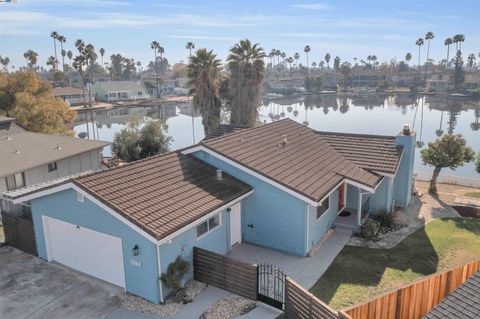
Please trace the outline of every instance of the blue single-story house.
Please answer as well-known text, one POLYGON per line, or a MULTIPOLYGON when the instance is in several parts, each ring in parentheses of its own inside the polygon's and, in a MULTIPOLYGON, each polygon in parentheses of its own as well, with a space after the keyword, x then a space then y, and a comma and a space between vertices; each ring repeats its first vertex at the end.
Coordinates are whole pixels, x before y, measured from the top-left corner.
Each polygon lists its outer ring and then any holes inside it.
POLYGON ((194 246, 225 254, 236 244, 246 242, 298 256, 306 256, 331 227, 344 227, 357 230, 367 214, 392 211, 394 207, 406 207, 410 202, 414 160, 415 134, 407 127, 396 137, 319 132, 288 119, 251 128, 226 130, 189 148, 149 158, 116 168, 43 185, 39 185, 4 193, 3 197, 15 203, 28 203, 31 207, 39 257, 49 261, 55 261, 122 287, 127 291, 156 303, 164 301, 170 291, 159 278, 179 255, 192 263, 192 251, 194 246), (343 220, 338 215, 344 210, 351 214, 343 220))

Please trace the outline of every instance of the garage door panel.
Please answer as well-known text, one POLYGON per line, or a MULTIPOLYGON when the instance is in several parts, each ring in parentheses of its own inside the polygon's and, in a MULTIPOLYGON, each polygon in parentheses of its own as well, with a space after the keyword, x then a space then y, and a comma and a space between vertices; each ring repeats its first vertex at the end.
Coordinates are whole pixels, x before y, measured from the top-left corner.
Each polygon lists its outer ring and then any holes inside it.
POLYGON ((51 259, 72 268, 96 277, 122 287, 125 287, 124 267, 123 262, 122 243, 120 239, 115 237, 51 218, 44 218, 47 228, 47 240, 51 259))

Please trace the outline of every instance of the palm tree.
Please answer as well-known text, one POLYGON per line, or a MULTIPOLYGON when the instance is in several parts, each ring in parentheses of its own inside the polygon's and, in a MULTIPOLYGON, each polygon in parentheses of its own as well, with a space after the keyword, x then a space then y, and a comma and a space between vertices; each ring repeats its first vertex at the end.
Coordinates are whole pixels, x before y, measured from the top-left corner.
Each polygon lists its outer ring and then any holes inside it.
POLYGON ((331 56, 328 52, 325 56, 325 62, 327 63, 327 67, 329 70, 329 62, 331 58, 331 56))
POLYGON ((412 58, 412 54, 408 52, 405 57, 406 62, 407 60, 407 65, 409 65, 409 61, 410 62, 412 58))
POLYGON ((449 37, 445 39, 444 44, 446 46, 447 46, 446 64, 446 68, 448 68, 449 62, 449 49, 451 44, 453 44, 453 42, 452 38, 449 37))
POLYGON ((72 64, 71 59, 72 61, 73 54, 71 50, 70 50, 68 51, 67 51, 66 55, 69 60, 70 67, 72 64))
POLYGON ((160 55, 161 68, 162 78, 164 77, 164 72, 166 68, 165 61, 163 57, 163 55, 165 52, 165 51, 164 47, 160 46, 158 49, 158 52, 160 55))
POLYGON ((57 39, 59 42, 61 46, 62 65, 62 70, 64 73, 65 69, 65 65, 64 61, 66 53, 66 52, 63 47, 63 45, 66 41, 66 40, 65 36, 61 35, 58 35, 57 39))
POLYGON ((8 72, 8 64, 10 63, 10 59, 7 57, 3 58, 0 54, 0 65, 2 65, 5 72, 8 72))
POLYGON ((58 32, 54 31, 50 34, 50 37, 52 37, 54 42, 54 56, 56 61, 58 61, 57 57, 56 42, 59 36, 58 32))
POLYGON ((150 46, 154 51, 155 70, 156 78, 156 98, 160 98, 159 77, 158 79, 158 63, 157 54, 158 50, 160 47, 160 43, 156 41, 153 41, 150 46))
POLYGON ((47 60, 46 65, 48 65, 52 66, 52 70, 55 71, 56 69, 56 63, 57 65, 58 61, 57 62, 54 56, 50 56, 47 60))
POLYGON ((102 67, 102 69, 104 65, 104 61, 103 58, 105 54, 105 50, 104 48, 100 48, 99 52, 101 56, 101 61, 102 67))
POLYGON ((427 71, 428 67, 429 59, 429 54, 430 42, 434 37, 434 36, 433 32, 427 32, 425 36, 425 38, 427 41, 427 54, 425 66, 424 77, 424 81, 426 82, 427 71))
POLYGON ((230 102, 231 108, 230 123, 238 125, 246 125, 252 127, 254 126, 258 116, 258 110, 261 86, 265 72, 265 67, 263 59, 265 55, 264 51, 258 43, 252 44, 250 40, 246 39, 238 42, 230 51, 227 61, 227 67, 230 73, 230 94, 232 98, 230 102))
POLYGON ((275 64, 276 49, 271 49, 270 53, 268 55, 269 59, 270 57, 272 69, 274 68, 275 64))
POLYGON ((30 70, 35 69, 38 59, 38 55, 35 51, 31 50, 27 50, 23 55, 26 60, 27 58, 28 64, 28 66, 30 70))
POLYGON ((307 68, 307 72, 308 72, 309 64, 309 53, 311 50, 310 46, 308 45, 307 44, 304 48, 304 52, 306 53, 307 65, 306 63, 307 68))
POLYGON ((470 53, 472 54, 469 54, 467 58, 468 64, 470 70, 471 72, 476 59, 476 57, 474 53, 470 53))
POLYGON ((192 53, 192 49, 196 48, 195 47, 194 43, 192 42, 187 42, 186 47, 187 50, 188 48, 189 52, 189 58, 191 58, 192 53))
POLYGON ((219 87, 221 75, 221 62, 213 52, 205 49, 198 49, 191 58, 187 68, 187 73, 189 80, 187 84, 191 89, 191 93, 194 93, 193 102, 193 107, 202 114, 202 122, 204 127, 205 135, 210 134, 220 123, 220 119, 221 101, 219 95, 219 87))
POLYGON ((418 38, 415 44, 418 46, 418 66, 419 80, 421 81, 420 75, 421 69, 420 71, 421 66, 420 59, 421 55, 420 57, 421 51, 421 47, 424 43, 424 42, 423 38, 418 38))
POLYGON ((453 41, 456 45, 456 49, 457 51, 460 50, 461 52, 461 45, 465 40, 465 35, 461 34, 458 34, 453 37, 453 41))
POLYGON ((300 57, 299 53, 295 53, 294 56, 295 61, 295 65, 299 64, 298 63, 298 61, 300 57))
POLYGON ((292 64, 294 60, 293 57, 288 57, 286 60, 287 63, 289 63, 289 68, 291 72, 292 69, 292 64))

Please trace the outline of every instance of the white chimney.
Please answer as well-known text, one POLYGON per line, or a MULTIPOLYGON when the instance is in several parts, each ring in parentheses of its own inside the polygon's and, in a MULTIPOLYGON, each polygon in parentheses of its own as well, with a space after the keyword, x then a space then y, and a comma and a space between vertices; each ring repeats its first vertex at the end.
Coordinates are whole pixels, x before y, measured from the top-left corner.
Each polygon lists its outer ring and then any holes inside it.
POLYGON ((402 134, 403 132, 403 135, 407 136, 411 135, 411 131, 410 124, 404 124, 402 134))
POLYGON ((222 170, 216 170, 216 177, 218 181, 223 180, 223 177, 222 170))

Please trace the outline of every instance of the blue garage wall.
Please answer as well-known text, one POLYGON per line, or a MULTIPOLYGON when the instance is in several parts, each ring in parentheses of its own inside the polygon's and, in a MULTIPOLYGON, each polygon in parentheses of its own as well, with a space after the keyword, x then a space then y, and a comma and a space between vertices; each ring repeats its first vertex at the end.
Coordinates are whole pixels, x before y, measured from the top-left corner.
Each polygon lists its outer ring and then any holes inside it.
POLYGON ((306 203, 299 199, 265 182, 260 180, 245 172, 217 158, 202 151, 199 151, 192 154, 196 157, 250 185, 254 188, 254 193, 243 201, 242 214, 242 241, 254 244, 296 255, 305 256, 308 251, 306 245, 307 240, 306 235, 306 203))
MULTIPOLYGON (((177 236, 173 238, 171 243, 162 244, 160 247, 161 269, 162 273, 166 272, 169 264, 175 261, 178 255, 190 262, 190 270, 184 279, 187 281, 193 278, 193 247, 198 247, 221 254, 226 254, 230 247, 230 217, 228 212, 224 211, 221 214, 221 225, 209 233, 197 240, 196 227, 197 223, 189 229, 177 236)), ((171 290, 162 283, 162 289, 164 300, 171 291, 171 290)), ((242 203, 242 210, 243 208, 243 201, 242 203)))
POLYGON ((337 188, 330 196, 330 202, 329 209, 317 220, 316 216, 317 208, 313 206, 309 206, 309 233, 308 248, 308 252, 314 246, 331 227, 332 222, 338 216, 338 211, 339 193, 337 188))
POLYGON ((142 297, 157 304, 160 300, 156 246, 144 237, 116 218, 86 198, 83 203, 78 201, 76 191, 72 190, 66 190, 60 192, 45 196, 31 201, 32 211, 38 254, 42 259, 47 259, 47 255, 43 229, 42 216, 46 216, 113 236, 122 239, 126 285, 126 290, 131 293, 142 297), (139 245, 139 256, 132 256, 132 249, 135 245, 139 245), (132 265, 136 262, 140 262, 141 266, 132 265))
POLYGON ((369 207, 370 205, 369 213, 373 214, 377 214, 383 211, 391 212, 390 210, 393 198, 392 193, 390 182, 391 178, 389 177, 384 177, 378 186, 374 194, 370 195, 365 194, 363 197, 370 197, 370 202, 369 207))

